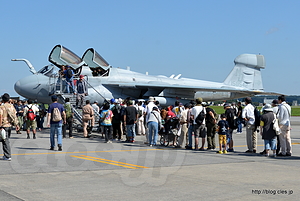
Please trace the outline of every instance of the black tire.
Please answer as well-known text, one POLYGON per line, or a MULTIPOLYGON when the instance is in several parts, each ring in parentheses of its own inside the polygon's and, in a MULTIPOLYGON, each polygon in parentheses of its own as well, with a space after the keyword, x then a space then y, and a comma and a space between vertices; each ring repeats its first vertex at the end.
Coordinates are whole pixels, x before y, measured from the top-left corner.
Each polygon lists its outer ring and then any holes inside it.
POLYGON ((162 134, 160 140, 160 144, 163 146, 167 147, 169 144, 169 139, 168 135, 164 134, 162 134))

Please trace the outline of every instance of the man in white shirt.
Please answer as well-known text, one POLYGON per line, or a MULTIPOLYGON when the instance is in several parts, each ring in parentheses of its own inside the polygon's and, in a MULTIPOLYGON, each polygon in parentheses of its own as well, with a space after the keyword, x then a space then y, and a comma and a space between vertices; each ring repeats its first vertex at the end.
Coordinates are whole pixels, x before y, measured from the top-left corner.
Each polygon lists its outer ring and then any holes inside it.
POLYGON ((206 134, 205 119, 203 120, 201 124, 197 124, 195 120, 203 109, 205 115, 206 113, 206 112, 205 108, 201 105, 203 99, 201 98, 197 98, 196 101, 196 106, 192 108, 191 114, 191 118, 193 119, 194 130, 195 144, 195 150, 198 150, 198 146, 199 140, 198 138, 201 137, 202 139, 202 145, 200 149, 199 149, 200 151, 204 151, 204 147, 205 143, 206 134))
POLYGON ((291 108, 286 102, 285 96, 283 95, 282 95, 278 97, 278 103, 280 104, 278 108, 278 114, 277 114, 279 125, 281 132, 279 136, 281 151, 282 152, 277 155, 280 156, 291 156, 292 150, 290 132, 290 124, 291 108))
POLYGON ((257 139, 257 135, 255 126, 255 122, 254 107, 251 103, 252 103, 252 99, 250 97, 246 97, 248 98, 245 98, 245 102, 246 106, 244 108, 242 112, 242 118, 245 119, 246 123, 246 138, 248 150, 247 149, 246 153, 256 153, 257 139))

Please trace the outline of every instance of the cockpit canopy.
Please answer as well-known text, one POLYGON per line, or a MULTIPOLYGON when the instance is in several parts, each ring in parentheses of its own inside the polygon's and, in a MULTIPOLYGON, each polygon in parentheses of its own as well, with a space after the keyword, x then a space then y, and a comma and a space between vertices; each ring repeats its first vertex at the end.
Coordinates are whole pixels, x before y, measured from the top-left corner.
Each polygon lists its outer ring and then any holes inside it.
POLYGON ((50 62, 59 67, 61 67, 65 65, 69 65, 70 66, 74 69, 76 69, 82 66, 85 62, 73 52, 66 48, 61 45, 56 45, 52 50, 50 54, 48 59, 49 61, 50 62))
POLYGON ((106 70, 110 67, 107 61, 98 53, 92 48, 89 48, 84 54, 82 58, 83 61, 89 66, 93 68, 101 67, 105 70, 106 70))

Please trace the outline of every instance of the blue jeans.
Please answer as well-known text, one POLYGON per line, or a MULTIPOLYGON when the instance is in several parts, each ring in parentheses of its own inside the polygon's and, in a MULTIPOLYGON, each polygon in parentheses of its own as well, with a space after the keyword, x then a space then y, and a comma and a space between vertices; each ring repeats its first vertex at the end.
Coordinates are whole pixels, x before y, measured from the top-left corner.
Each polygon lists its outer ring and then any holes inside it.
POLYGON ((54 148, 55 146, 55 134, 57 134, 57 144, 62 146, 62 123, 57 123, 59 124, 50 124, 50 146, 54 148))
POLYGON ((239 118, 237 120, 237 132, 242 132, 242 120, 243 119, 239 118))
POLYGON ((156 143, 158 139, 158 123, 156 122, 150 121, 152 122, 148 122, 147 126, 148 124, 149 134, 149 138, 148 140, 150 145, 156 145, 156 143), (152 139, 152 137, 153 135, 154 136, 153 138, 155 139, 152 139))
POLYGON ((135 124, 131 124, 133 125, 126 125, 127 135, 127 137, 133 137, 134 139, 135 135, 135 124))
POLYGON ((71 80, 66 80, 66 87, 67 93, 74 93, 74 88, 73 79, 69 79, 71 80), (70 90, 71 88, 71 92, 70 90))
POLYGON ((189 144, 188 142, 189 145, 187 146, 192 147, 192 140, 193 142, 192 134, 194 130, 194 126, 191 124, 190 123, 188 130, 188 138, 189 144))
POLYGON ((273 138, 275 139, 268 140, 264 140, 265 148, 265 150, 276 150, 276 146, 277 138, 273 138))

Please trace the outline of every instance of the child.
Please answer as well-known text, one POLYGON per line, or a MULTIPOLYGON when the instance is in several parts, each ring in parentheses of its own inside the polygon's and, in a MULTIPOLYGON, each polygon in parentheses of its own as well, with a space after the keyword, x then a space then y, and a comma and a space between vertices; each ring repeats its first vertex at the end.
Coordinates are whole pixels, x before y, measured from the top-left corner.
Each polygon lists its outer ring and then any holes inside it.
POLYGON ((222 154, 222 153, 226 154, 227 153, 226 148, 227 146, 226 135, 229 129, 229 125, 227 121, 226 120, 226 116, 223 112, 223 114, 221 114, 221 119, 218 123, 218 127, 219 141, 219 151, 216 153, 222 154), (222 145, 223 147, 223 153, 222 150, 222 145))

